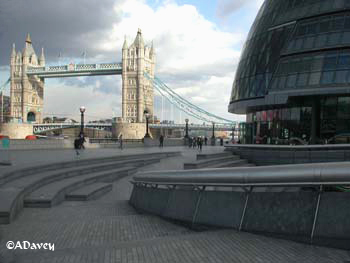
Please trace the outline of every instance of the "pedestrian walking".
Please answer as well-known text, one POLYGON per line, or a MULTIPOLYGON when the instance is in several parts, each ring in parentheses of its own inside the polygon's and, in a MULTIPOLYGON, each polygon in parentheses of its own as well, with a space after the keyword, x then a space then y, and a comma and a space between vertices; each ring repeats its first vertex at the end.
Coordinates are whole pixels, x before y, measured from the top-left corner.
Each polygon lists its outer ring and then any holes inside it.
POLYGON ((199 137, 198 140, 198 147, 199 151, 202 151, 203 141, 202 137, 199 137))
POLYGON ((196 146, 196 140, 197 142, 196 137, 193 137, 192 140, 192 147, 195 148, 196 146))
POLYGON ((208 138, 206 137, 205 136, 204 141, 206 146, 207 146, 208 138))
POLYGON ((159 143, 159 147, 163 148, 164 138, 164 137, 162 134, 159 139, 160 145, 159 143))
POLYGON ((119 139, 119 147, 122 151, 123 147, 123 138, 122 134, 120 134, 119 139))

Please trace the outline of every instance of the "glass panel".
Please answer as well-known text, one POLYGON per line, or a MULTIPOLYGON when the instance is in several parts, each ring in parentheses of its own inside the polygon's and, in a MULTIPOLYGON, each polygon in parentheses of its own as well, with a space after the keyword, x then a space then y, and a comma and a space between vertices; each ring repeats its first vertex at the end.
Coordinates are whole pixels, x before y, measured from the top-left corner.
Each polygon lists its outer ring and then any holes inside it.
POLYGON ((308 73, 303 73, 298 75, 297 86, 303 86, 307 85, 308 75, 308 73))
POLYGON ((345 69, 350 68, 350 53, 341 53, 338 58, 337 70, 338 69, 345 69))
POLYGON ((315 47, 324 47, 326 43, 328 35, 326 34, 321 35, 317 36, 315 43, 315 47))
POLYGON ((336 68, 337 60, 337 55, 335 54, 331 54, 333 55, 327 55, 324 60, 323 70, 329 70, 334 69, 336 68))
POLYGON ((345 32, 343 33, 342 42, 344 44, 346 44, 350 43, 350 32, 345 32))
POLYGON ((335 79, 335 83, 346 83, 347 81, 347 79, 348 71, 336 71, 335 79))
POLYGON ((323 72, 321 80, 321 84, 329 84, 333 83, 333 81, 334 71, 326 71, 328 72, 323 72))
POLYGON ((303 48, 305 49, 309 49, 313 47, 314 43, 315 37, 309 37, 305 39, 303 48))
POLYGON ((311 73, 310 76, 309 81, 309 85, 319 85, 321 74, 321 72, 314 72, 316 73, 311 73))
POLYGON ((299 121, 300 119, 300 108, 292 108, 291 111, 291 120, 294 120, 299 121))
POLYGON ((339 97, 338 100, 338 108, 337 115, 338 119, 350 119, 350 97, 339 97))
POLYGON ((287 83, 285 84, 287 84, 287 88, 292 88, 294 87, 296 83, 296 79, 297 75, 289 75, 287 79, 287 83))
POLYGON ((321 71, 322 69, 323 61, 323 57, 321 56, 316 56, 313 60, 311 70, 314 71, 321 71))
POLYGON ((329 34, 327 44, 328 46, 332 46, 338 44, 340 41, 341 33, 331 33, 333 34, 329 34))

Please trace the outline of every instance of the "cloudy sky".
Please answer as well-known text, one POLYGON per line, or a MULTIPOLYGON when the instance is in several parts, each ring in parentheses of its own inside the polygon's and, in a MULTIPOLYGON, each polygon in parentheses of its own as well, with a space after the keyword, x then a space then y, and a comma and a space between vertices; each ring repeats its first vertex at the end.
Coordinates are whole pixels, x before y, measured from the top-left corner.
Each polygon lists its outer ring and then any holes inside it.
MULTIPOLYGON (((242 116, 238 116, 227 113, 227 108, 235 71, 244 40, 263 0, 101 0, 0 0, 0 83, 5 82, 9 75, 9 62, 12 43, 16 43, 16 49, 22 51, 26 35, 29 31, 37 54, 44 46, 47 65, 74 63, 83 63, 83 52, 86 51, 86 63, 119 62, 121 58, 121 49, 125 35, 129 44, 134 40, 138 28, 141 28, 146 43, 154 42, 157 56, 156 75, 170 87, 193 103, 214 114, 234 120, 243 120, 242 116)), ((71 115, 76 118, 78 109, 82 105, 86 106, 88 119, 121 116, 121 76, 105 76, 103 77, 91 77, 47 79, 45 86, 45 101, 44 112, 48 115, 71 115)), ((156 112, 160 109, 161 101, 156 97, 156 112)), ((173 113, 175 119, 181 117, 173 113)))

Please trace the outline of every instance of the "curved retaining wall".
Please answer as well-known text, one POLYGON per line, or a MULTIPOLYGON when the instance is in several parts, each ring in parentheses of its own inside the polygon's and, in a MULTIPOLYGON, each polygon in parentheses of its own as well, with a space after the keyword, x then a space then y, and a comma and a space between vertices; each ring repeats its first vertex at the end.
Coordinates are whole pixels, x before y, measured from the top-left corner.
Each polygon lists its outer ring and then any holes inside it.
POLYGON ((245 159, 257 165, 268 165, 291 164, 311 163, 330 162, 350 161, 350 144, 338 145, 312 145, 300 146, 278 145, 237 145, 225 146, 225 151, 230 151, 238 155, 243 159, 245 159))
POLYGON ((152 187, 135 183, 130 200, 130 204, 139 210, 186 223, 192 226, 199 225, 205 225, 217 227, 226 227, 249 232, 258 233, 304 242, 346 249, 350 249, 350 193, 342 192, 327 192, 309 191, 276 192, 276 188, 260 188, 260 192, 256 191, 234 191, 230 188, 220 188, 220 190, 226 189, 226 191, 211 190, 212 191, 189 187, 173 188, 152 187))

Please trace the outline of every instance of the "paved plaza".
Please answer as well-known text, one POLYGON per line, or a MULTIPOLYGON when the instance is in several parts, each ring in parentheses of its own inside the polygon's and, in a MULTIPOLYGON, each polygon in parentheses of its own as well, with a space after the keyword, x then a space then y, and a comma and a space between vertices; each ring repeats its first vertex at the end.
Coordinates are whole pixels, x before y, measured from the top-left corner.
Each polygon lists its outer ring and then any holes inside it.
MULTIPOLYGON (((24 208, 15 221, 8 225, 0 225, 0 262, 36 263, 65 262, 101 262, 105 263, 124 262, 132 263, 145 262, 344 262, 350 259, 349 251, 314 246, 278 239, 225 229, 212 229, 200 231, 196 231, 152 215, 138 213, 128 203, 132 188, 130 182, 132 175, 113 183, 113 190, 97 200, 81 202, 66 201, 57 206, 50 208, 24 208), (7 241, 22 241, 55 243, 55 251, 41 250, 7 250, 5 245, 7 241)), ((150 153, 160 151, 181 151, 183 155, 160 160, 160 162, 138 169, 143 171, 183 169, 183 162, 194 161, 198 151, 184 147, 170 147, 165 149, 155 148, 151 149, 105 150, 90 150, 85 152, 81 158, 87 158, 108 156, 114 154, 150 153)), ((14 153, 17 169, 33 165, 33 160, 40 159, 40 164, 49 163, 59 159, 67 161, 71 158, 75 158, 73 153, 61 150, 53 151, 31 151, 30 155, 19 152, 14 153)), ((204 152, 212 153, 223 151, 222 147, 205 147, 204 152)))

